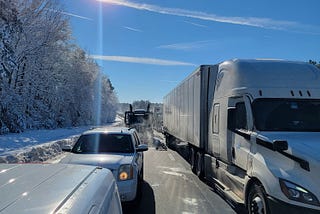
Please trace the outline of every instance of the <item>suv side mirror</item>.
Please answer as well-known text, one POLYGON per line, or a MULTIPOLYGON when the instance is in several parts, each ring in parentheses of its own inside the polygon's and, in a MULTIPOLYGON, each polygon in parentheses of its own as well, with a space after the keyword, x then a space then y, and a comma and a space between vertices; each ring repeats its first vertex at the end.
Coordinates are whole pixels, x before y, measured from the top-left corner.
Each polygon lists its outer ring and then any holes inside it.
POLYGON ((72 148, 72 146, 70 145, 62 145, 61 147, 62 151, 69 152, 71 152, 72 148))
POLYGON ((148 145, 146 144, 142 144, 138 145, 138 147, 136 149, 137 152, 141 152, 149 150, 148 149, 148 145))
POLYGON ((284 151, 288 149, 288 142, 284 140, 277 140, 273 141, 273 149, 276 151, 284 151))

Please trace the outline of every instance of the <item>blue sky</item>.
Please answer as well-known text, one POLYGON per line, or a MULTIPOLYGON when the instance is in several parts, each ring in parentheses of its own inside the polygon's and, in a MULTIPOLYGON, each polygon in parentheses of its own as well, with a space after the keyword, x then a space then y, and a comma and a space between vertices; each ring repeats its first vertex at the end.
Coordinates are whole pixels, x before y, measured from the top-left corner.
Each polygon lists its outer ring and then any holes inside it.
POLYGON ((201 64, 215 64, 225 60, 236 58, 278 58, 282 59, 306 61, 310 59, 320 61, 320 0, 314 0, 302 1, 298 0, 258 0, 249 0, 245 1, 235 0, 122 0, 66 0, 62 2, 64 13, 70 17, 73 40, 101 65, 103 72, 108 75, 114 86, 120 102, 132 102, 136 100, 148 100, 152 102, 162 102, 163 97, 201 64))

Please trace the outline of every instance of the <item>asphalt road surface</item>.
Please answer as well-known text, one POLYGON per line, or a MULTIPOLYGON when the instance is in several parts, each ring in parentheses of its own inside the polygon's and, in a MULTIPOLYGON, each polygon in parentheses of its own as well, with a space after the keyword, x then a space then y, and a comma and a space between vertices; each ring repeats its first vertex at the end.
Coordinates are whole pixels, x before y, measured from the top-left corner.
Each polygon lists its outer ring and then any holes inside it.
POLYGON ((204 214, 208 213, 212 214, 217 213, 236 213, 232 206, 230 205, 208 185, 203 182, 195 175, 191 172, 189 164, 176 152, 169 149, 166 151, 159 151, 151 147, 148 151, 144 153, 144 182, 142 188, 142 195, 140 203, 133 205, 123 204, 123 212, 126 214, 132 213, 165 214, 173 214, 177 213, 186 214, 204 214))

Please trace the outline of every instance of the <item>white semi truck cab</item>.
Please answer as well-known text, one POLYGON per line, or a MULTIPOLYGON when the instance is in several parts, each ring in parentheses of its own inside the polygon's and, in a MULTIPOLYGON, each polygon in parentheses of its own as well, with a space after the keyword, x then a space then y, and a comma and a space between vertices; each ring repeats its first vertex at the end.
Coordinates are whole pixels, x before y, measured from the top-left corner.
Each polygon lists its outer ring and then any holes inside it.
POLYGON ((283 212, 304 213, 320 213, 320 82, 320 70, 314 66, 306 63, 277 60, 242 60, 236 59, 213 65, 201 66, 164 99, 164 126, 168 143, 176 142, 175 138, 189 143, 191 167, 199 176, 212 182, 223 194, 239 204, 244 204, 250 213, 279 213, 283 212), (192 125, 182 126, 189 123, 192 125))

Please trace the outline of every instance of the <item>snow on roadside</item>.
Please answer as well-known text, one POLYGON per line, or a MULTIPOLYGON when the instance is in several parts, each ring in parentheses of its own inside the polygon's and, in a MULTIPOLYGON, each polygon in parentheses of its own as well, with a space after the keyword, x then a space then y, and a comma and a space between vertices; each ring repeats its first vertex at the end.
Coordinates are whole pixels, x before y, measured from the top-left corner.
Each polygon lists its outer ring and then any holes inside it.
POLYGON ((90 129, 90 127, 78 127, 76 128, 63 129, 47 130, 37 130, 27 131, 23 133, 2 135, 0 137, 0 163, 16 163, 20 162, 24 163, 33 162, 41 162, 49 159, 54 157, 62 152, 61 146, 65 144, 72 144, 83 131, 90 129))
MULTIPOLYGON (((73 144, 77 139, 81 133, 85 131, 95 127, 89 126, 85 126, 83 127, 76 127, 60 129, 50 130, 29 130, 22 133, 12 134, 0 135, 0 163, 17 163, 42 162, 47 160, 52 159, 58 155, 62 154, 61 146, 67 144, 73 144)), ((113 123, 108 126, 117 126, 121 125, 121 118, 117 117, 114 123, 113 123)))

